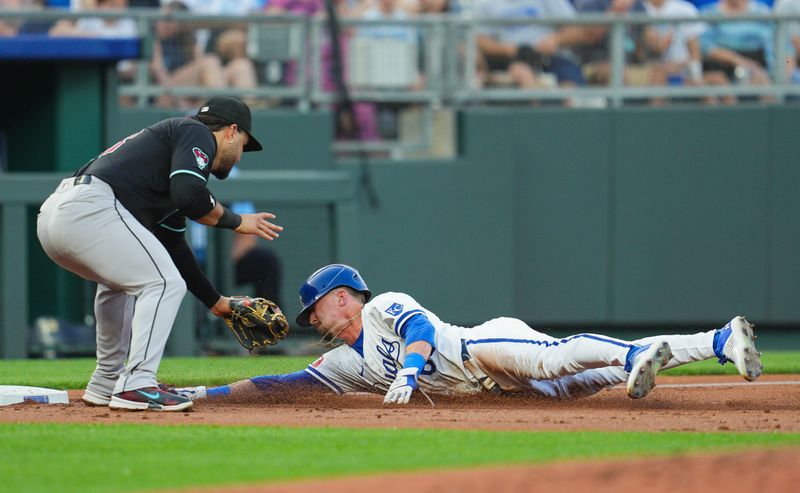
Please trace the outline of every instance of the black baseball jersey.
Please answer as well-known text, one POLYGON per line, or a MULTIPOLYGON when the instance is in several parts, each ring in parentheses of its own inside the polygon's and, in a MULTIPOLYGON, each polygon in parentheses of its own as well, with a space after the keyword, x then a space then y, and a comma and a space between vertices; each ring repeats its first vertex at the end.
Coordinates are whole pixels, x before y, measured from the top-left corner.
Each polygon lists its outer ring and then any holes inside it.
MULTIPOLYGON (((117 198, 146 228, 151 229, 168 217, 165 225, 175 227, 182 225, 185 221, 184 216, 172 200, 170 192, 170 179, 177 174, 193 175, 207 184, 216 150, 216 142, 212 133, 204 124, 190 117, 179 117, 161 121, 121 140, 98 156, 83 173, 97 176, 111 186, 117 198)), ((209 211, 214 207, 214 197, 208 193, 209 211)))

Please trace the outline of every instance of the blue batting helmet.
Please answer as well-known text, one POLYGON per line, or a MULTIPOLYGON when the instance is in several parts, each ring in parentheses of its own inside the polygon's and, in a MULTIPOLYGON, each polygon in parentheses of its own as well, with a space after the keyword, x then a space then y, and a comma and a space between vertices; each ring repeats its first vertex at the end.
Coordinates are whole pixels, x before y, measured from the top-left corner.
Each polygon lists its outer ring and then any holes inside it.
POLYGON ((346 286, 365 294, 365 301, 369 301, 371 293, 363 279, 355 268, 342 264, 332 264, 321 268, 312 274, 301 287, 299 293, 302 310, 296 318, 296 323, 301 326, 310 326, 309 319, 309 313, 314 304, 327 293, 340 286, 346 286))

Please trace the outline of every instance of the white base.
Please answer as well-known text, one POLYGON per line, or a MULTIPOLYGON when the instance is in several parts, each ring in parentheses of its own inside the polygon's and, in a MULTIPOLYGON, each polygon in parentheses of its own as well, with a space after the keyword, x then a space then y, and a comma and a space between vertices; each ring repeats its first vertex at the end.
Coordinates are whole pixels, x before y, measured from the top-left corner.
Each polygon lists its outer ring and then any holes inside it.
POLYGON ((37 387, 23 386, 14 386, 0 385, 0 406, 23 403, 24 402, 59 404, 69 404, 67 391, 37 387))

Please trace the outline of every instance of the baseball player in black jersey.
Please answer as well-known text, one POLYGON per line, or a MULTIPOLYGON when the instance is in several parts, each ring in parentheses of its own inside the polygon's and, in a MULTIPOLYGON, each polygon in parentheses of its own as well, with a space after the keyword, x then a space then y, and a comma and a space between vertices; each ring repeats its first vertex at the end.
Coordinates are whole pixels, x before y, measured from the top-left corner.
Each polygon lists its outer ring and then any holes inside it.
POLYGON ((97 325, 97 366, 82 398, 85 403, 123 409, 183 410, 192 406, 191 400, 164 391, 157 385, 156 374, 173 322, 187 288, 218 317, 230 313, 229 299, 219 293, 203 274, 184 238, 187 218, 202 224, 274 240, 283 228, 269 221, 276 215, 264 212, 238 215, 218 202, 206 186, 210 175, 224 180, 243 153, 263 149, 252 135, 250 108, 232 97, 214 97, 204 104, 195 116, 166 119, 121 140, 61 183, 40 209, 37 232, 46 254, 60 266, 98 284, 94 307, 97 325))

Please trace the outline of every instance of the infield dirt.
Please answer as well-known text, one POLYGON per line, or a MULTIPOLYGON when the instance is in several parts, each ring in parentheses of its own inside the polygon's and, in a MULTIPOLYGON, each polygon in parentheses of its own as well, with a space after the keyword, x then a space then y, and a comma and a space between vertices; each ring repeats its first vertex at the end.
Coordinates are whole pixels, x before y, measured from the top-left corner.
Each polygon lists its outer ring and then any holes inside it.
POLYGON ((482 396, 467 398, 448 398, 433 396, 437 406, 433 409, 419 394, 407 408, 389 408, 382 405, 382 396, 367 394, 342 396, 332 395, 287 395, 268 399, 257 397, 230 402, 199 400, 191 412, 126 412, 86 406, 79 401, 82 391, 70 391, 70 406, 31 404, 0 407, 0 422, 69 422, 73 423, 144 422, 151 424, 203 424, 271 426, 323 426, 407 428, 412 427, 462 429, 510 430, 692 431, 701 432, 725 431, 800 432, 800 375, 766 375, 753 385, 733 376, 661 377, 657 388, 643 400, 630 400, 620 386, 583 399, 571 401, 534 400, 530 398, 482 396))
MULTIPOLYGON (((121 412, 84 405, 79 401, 82 391, 70 391, 70 405, 25 404, 0 407, 0 422, 40 422, 91 423, 144 422, 151 424, 197 424, 275 426, 317 426, 510 430, 694 431, 701 432, 800 432, 800 375, 766 375, 753 385, 731 376, 661 377, 658 386, 647 398, 636 401, 627 398, 623 388, 614 388, 581 400, 558 402, 519 397, 435 398, 435 409, 419 396, 407 408, 388 408, 382 405, 382 396, 369 394, 344 396, 297 395, 268 399, 255 397, 232 402, 198 401, 191 412, 121 412)), ((562 491, 605 493, 641 492, 656 493, 698 493, 710 491, 763 492, 795 491, 800 483, 800 447, 721 454, 689 455, 660 458, 558 463, 533 466, 507 466, 466 470, 421 472, 305 481, 280 484, 259 484, 183 489, 179 493, 293 493, 308 492, 343 493, 438 493, 449 492, 468 493, 545 492, 562 491)))

